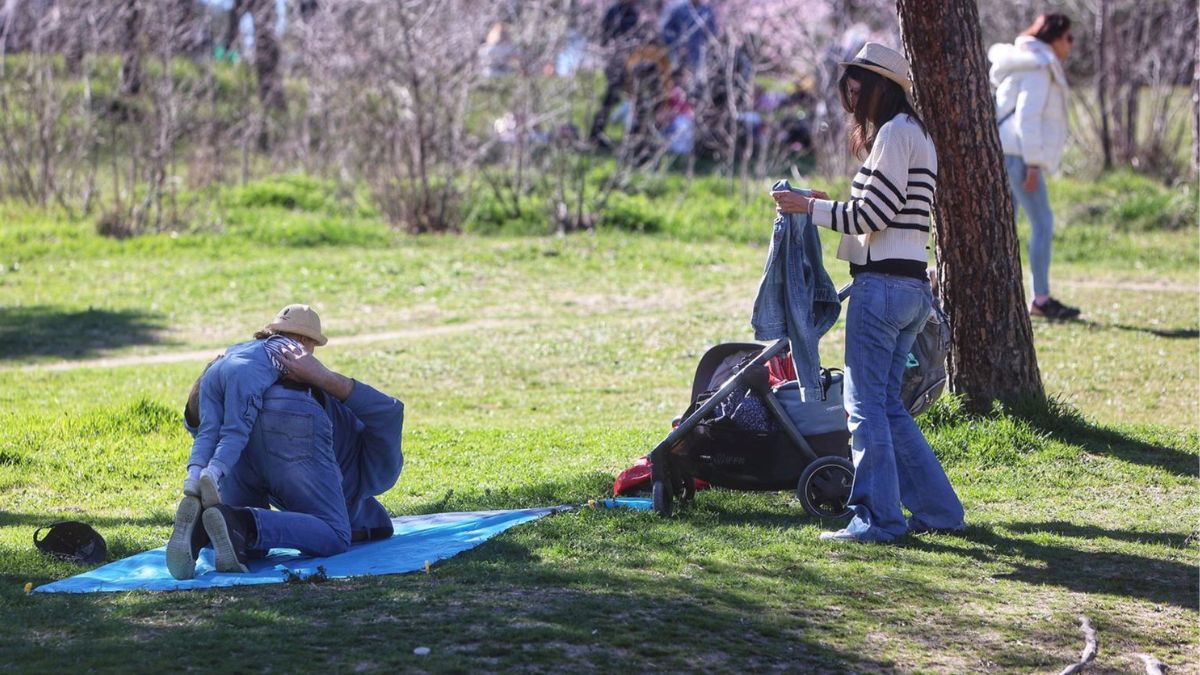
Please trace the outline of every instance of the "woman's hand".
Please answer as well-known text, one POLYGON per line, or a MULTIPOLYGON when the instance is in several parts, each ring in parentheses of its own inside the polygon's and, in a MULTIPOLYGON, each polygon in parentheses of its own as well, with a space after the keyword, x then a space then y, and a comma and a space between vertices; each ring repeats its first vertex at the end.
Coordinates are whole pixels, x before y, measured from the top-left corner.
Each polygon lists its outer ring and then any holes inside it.
POLYGON ((1028 166, 1023 184, 1023 189, 1027 192, 1034 192, 1037 187, 1040 174, 1040 169, 1035 166, 1028 166))
POLYGON ((329 369, 312 354, 308 352, 285 353, 283 357, 283 364, 287 371, 286 376, 290 379, 320 388, 342 401, 347 399, 353 388, 353 380, 329 369))
POLYGON ((786 214, 810 214, 812 199, 788 190, 771 191, 771 197, 776 203, 778 212, 786 214))

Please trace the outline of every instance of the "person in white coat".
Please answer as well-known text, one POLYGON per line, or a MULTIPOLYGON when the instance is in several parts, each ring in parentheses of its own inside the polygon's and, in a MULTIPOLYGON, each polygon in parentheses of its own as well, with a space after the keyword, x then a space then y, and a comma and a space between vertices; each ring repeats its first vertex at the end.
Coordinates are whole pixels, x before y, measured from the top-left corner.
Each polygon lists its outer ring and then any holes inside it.
POLYGON ((1033 292, 1030 315, 1053 319, 1074 319, 1081 311, 1062 303, 1050 295, 1049 274, 1054 220, 1048 197, 1045 174, 1057 171, 1068 136, 1068 85, 1062 65, 1074 44, 1070 19, 1063 14, 1043 14, 1011 44, 995 44, 988 51, 991 82, 996 88, 997 117, 1007 173, 1015 208, 1024 209, 1031 223, 1029 254, 1033 292))

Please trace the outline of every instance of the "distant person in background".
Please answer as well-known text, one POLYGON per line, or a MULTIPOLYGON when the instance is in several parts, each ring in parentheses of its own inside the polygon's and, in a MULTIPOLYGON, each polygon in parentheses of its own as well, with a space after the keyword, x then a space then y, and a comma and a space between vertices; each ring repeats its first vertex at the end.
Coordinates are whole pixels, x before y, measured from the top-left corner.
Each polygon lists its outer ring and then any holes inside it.
POLYGON ((1016 209, 1024 209, 1031 223, 1029 254, 1033 293, 1030 315, 1050 319, 1075 319, 1081 310, 1062 303, 1050 294, 1049 274, 1054 220, 1048 197, 1046 174, 1058 170, 1068 133, 1068 85, 1062 65, 1070 53, 1073 43, 1070 19, 1062 14, 1043 14, 1011 44, 995 44, 988 50, 988 57, 992 64, 990 76, 996 91, 997 114, 1006 170, 1016 209))
POLYGON ((607 50, 608 56, 605 67, 606 87, 600 106, 593 120, 589 138, 594 144, 607 147, 611 144, 604 135, 604 129, 625 85, 626 63, 635 44, 634 32, 639 20, 638 0, 616 0, 606 11, 601 24, 600 46, 607 50))
POLYGON ((643 25, 636 31, 637 41, 625 62, 625 84, 630 108, 626 126, 626 140, 636 163, 641 163, 655 154, 658 146, 659 124, 663 117, 669 96, 676 87, 666 46, 651 26, 643 25))
POLYGON ((511 29, 503 22, 497 21, 491 27, 478 53, 483 65, 485 77, 499 77, 514 74, 520 70, 521 54, 511 40, 511 29))
POLYGON ((659 32, 668 49, 673 66, 685 76, 695 78, 703 61, 705 48, 708 42, 717 35, 718 29, 714 13, 710 7, 699 0, 679 0, 665 7, 659 23, 659 32))

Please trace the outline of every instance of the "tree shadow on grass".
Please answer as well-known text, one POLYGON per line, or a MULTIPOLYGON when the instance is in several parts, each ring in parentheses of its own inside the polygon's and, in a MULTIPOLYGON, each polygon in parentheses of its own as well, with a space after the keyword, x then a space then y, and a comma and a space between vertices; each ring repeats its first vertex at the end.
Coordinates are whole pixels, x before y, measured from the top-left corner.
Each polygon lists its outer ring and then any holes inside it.
POLYGON ((1011 409, 1013 415, 1026 421, 1037 429, 1051 436, 1082 447, 1089 453, 1108 456, 1133 464, 1158 468, 1178 476, 1200 478, 1200 464, 1198 455, 1181 449, 1147 442, 1106 427, 1091 423, 1075 410, 1054 400, 1020 402, 1011 409))
POLYGON ((0 510, 0 527, 13 527, 35 529, 59 521, 77 521, 84 522, 96 528, 132 526, 141 527, 161 525, 171 526, 173 515, 157 510, 138 517, 97 516, 84 512, 31 513, 12 512, 0 510))
POLYGON ((1169 339, 1195 339, 1200 338, 1200 330, 1193 328, 1162 329, 1143 326, 1116 323, 1110 324, 1087 319, 1081 319, 1077 321, 1088 328, 1098 330, 1114 329, 1123 331, 1138 332, 1157 337, 1169 339))
POLYGON ((505 569, 496 571, 497 554, 521 556, 519 551, 493 549, 460 561, 453 572, 345 580, 323 584, 285 584, 176 593, 6 596, 14 629, 0 639, 0 662, 20 663, 26 672, 52 671, 57 664, 76 663, 88 670, 115 670, 128 661, 130 650, 149 650, 139 665, 155 671, 181 662, 199 670, 233 670, 348 671, 357 663, 369 663, 384 671, 433 670, 499 672, 609 672, 617 662, 640 664, 637 668, 672 672, 740 670, 782 672, 886 672, 889 663, 829 646, 804 616, 789 620, 790 630, 781 630, 778 619, 754 603, 701 593, 687 582, 662 582, 630 588, 624 576, 599 574, 585 580, 535 562, 503 560, 505 569), (430 646, 433 656, 413 657, 414 644, 430 646))
MULTIPOLYGON (((783 612, 753 591, 671 575, 631 585, 627 573, 549 560, 525 543, 505 535, 455 557, 453 567, 426 574, 351 579, 325 584, 285 585, 172 593, 22 596, 19 589, 25 578, 0 575, 0 609, 7 610, 17 629, 0 638, 0 652, 32 671, 50 670, 55 663, 71 662, 102 671, 118 667, 131 649, 151 647, 145 667, 154 669, 181 661, 199 669, 218 669, 231 663, 254 664, 254 670, 345 670, 365 658, 388 671, 429 667, 411 655, 413 645, 429 645, 438 670, 608 671, 616 660, 627 659, 669 671, 724 669, 809 672, 886 671, 890 663, 830 645, 822 636, 838 618, 836 612, 783 612), (298 643, 294 635, 305 626, 320 627, 298 643)), ((755 574, 770 582, 770 571, 723 565, 711 572, 718 578, 755 574)), ((559 521, 537 538, 554 540, 575 531, 575 523, 559 521)), ((822 575, 813 582, 851 583, 822 575)), ((665 528, 649 528, 655 534, 666 536, 665 528)))
MULTIPOLYGON (((1041 543, 1026 538, 1006 536, 991 525, 971 526, 960 538, 979 544, 985 548, 956 547, 948 537, 911 538, 902 545, 948 552, 971 557, 983 563, 996 563, 1011 566, 1013 571, 997 576, 1037 586, 1053 585, 1079 593, 1116 595, 1195 610, 1200 589, 1193 565, 1139 555, 1066 545, 1041 543)), ((1108 539, 1129 542, 1139 541, 1182 546, 1187 536, 1176 534, 1146 534, 1052 521, 1042 523, 1021 522, 1002 526, 1022 533, 1072 536, 1085 541, 1108 539)))
POLYGON ((164 328, 161 315, 134 310, 114 310, 92 309, 81 311, 66 310, 51 306, 0 307, 0 361, 23 359, 33 357, 56 357, 66 359, 92 358, 102 351, 132 345, 160 343, 160 335, 164 328))

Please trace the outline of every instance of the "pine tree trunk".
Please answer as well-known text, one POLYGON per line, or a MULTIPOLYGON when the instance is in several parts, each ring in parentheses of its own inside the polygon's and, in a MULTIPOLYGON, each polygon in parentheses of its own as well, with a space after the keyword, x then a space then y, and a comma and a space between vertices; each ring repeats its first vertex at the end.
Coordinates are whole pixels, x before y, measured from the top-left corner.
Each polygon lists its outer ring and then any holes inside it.
POLYGON ((1012 199, 1007 182, 975 0, 897 0, 902 39, 912 67, 917 104, 938 151, 938 191, 934 208, 941 294, 951 320, 952 344, 948 364, 951 390, 965 395, 972 410, 988 411, 992 401, 1044 396, 1026 307, 1012 199))

